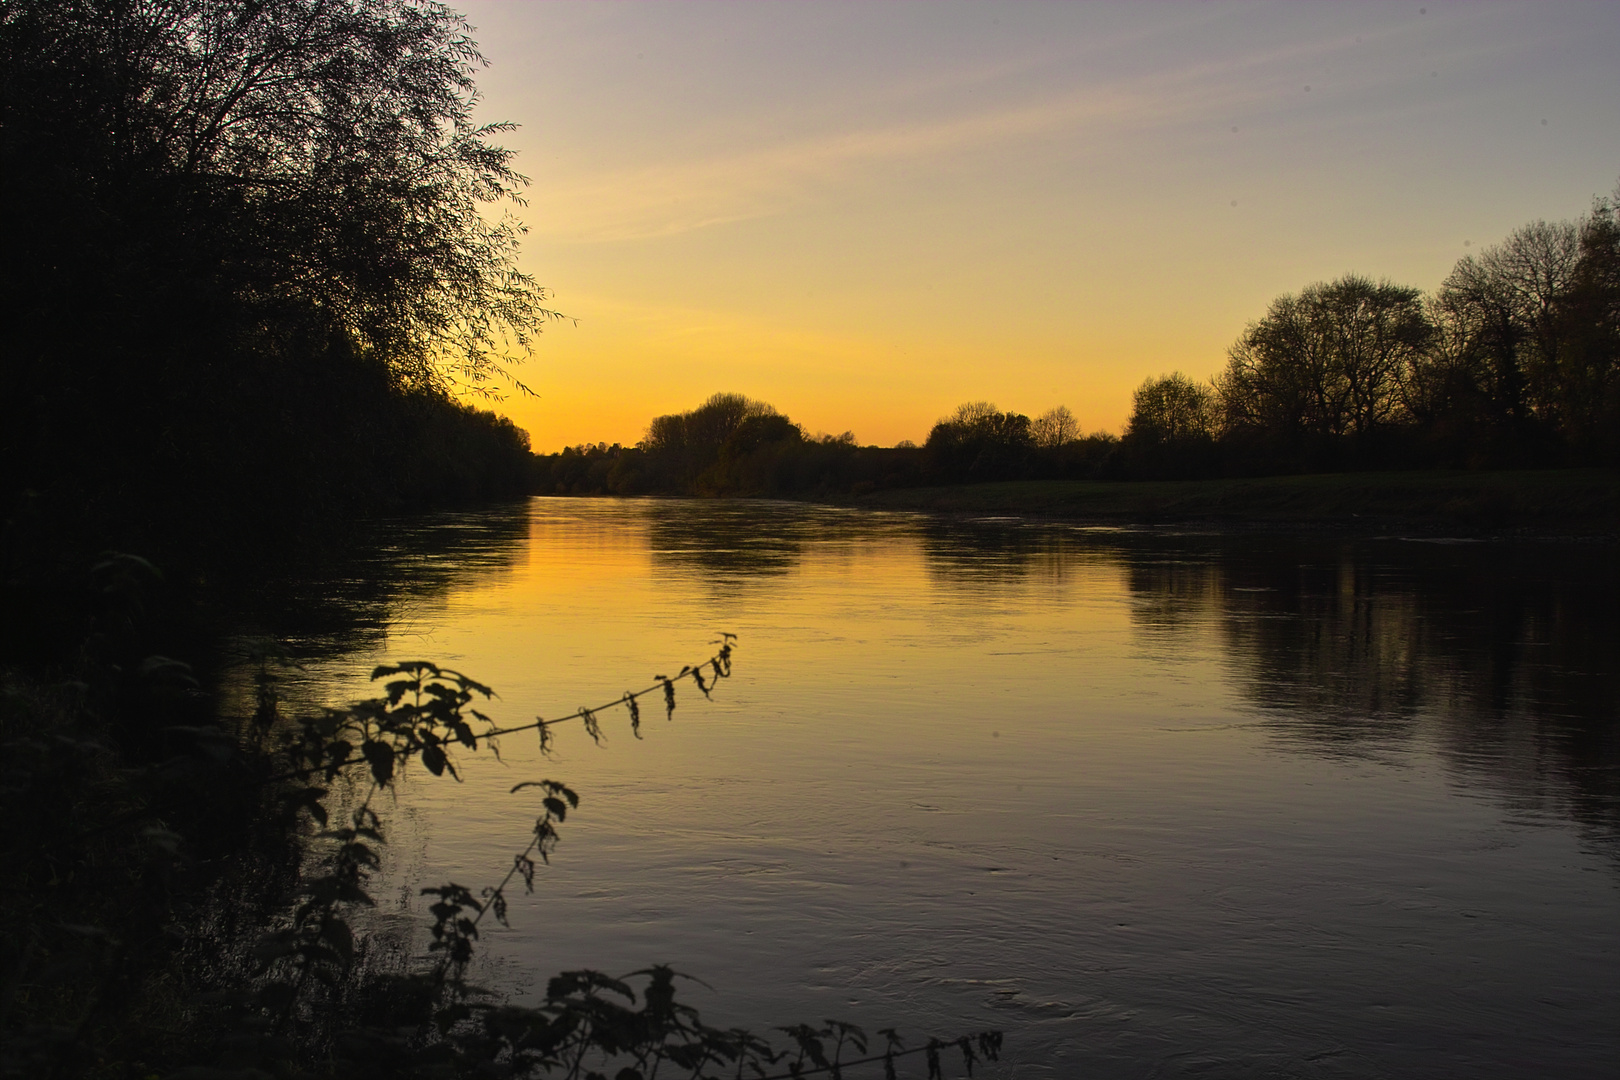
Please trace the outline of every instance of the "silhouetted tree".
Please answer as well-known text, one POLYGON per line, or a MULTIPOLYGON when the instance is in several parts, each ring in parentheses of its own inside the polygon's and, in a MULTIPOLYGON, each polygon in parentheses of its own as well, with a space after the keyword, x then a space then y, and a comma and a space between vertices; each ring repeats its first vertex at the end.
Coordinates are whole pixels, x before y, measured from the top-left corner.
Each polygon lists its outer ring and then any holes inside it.
POLYGON ((1198 383, 1180 372, 1145 380, 1133 394, 1133 409, 1123 441, 1124 464, 1131 474, 1145 478, 1212 476, 1217 466, 1213 453, 1217 410, 1216 395, 1213 388, 1198 383))
POLYGON ((481 208, 516 197, 524 180, 511 167, 512 153, 489 140, 512 125, 474 125, 475 71, 484 64, 464 18, 439 5, 408 0, 183 0, 160 4, 10 0, 0 37, 5 78, 5 159, 10 183, 48 204, 61 202, 47 187, 67 181, 73 201, 92 200, 119 230, 165 246, 185 261, 184 272, 208 277, 220 293, 280 322, 294 315, 347 335, 363 350, 379 354, 402 381, 439 386, 454 372, 480 382, 499 369, 498 351, 508 340, 520 347, 547 316, 539 287, 512 262, 521 226, 508 215, 490 221, 481 208))
POLYGON ((1162 443, 1209 437, 1213 434, 1215 419, 1215 396, 1213 391, 1179 372, 1146 380, 1133 394, 1133 411, 1127 426, 1126 439, 1150 443, 1162 443))
POLYGON ((1079 439, 1081 434, 1080 425, 1067 406, 1059 405, 1036 418, 1031 427, 1032 438, 1036 446, 1043 450, 1055 450, 1079 439))
POLYGON ((770 405, 735 394, 715 394, 695 410, 656 417, 639 445, 632 448, 584 445, 534 459, 533 489, 546 494, 663 494, 766 497, 825 497, 857 495, 876 490, 920 483, 924 480, 923 452, 913 445, 890 448, 860 446, 852 432, 812 435, 770 405))
MULTIPOLYGON (((654 490, 694 491, 703 477, 724 464, 730 464, 756 450, 763 442, 798 441, 803 433, 769 404, 734 393, 717 392, 694 410, 655 417, 640 445, 655 478, 654 490)), ((728 486, 718 474, 710 476, 705 488, 722 490, 728 486)))
POLYGON ((1227 433, 1265 440, 1283 453, 1333 454, 1339 441, 1352 436, 1360 443, 1379 428, 1403 417, 1401 386, 1432 336, 1417 289, 1349 274, 1334 282, 1309 285, 1297 296, 1286 295, 1274 301, 1265 317, 1249 326, 1229 352, 1229 366, 1216 382, 1227 433))
POLYGON ((940 420, 931 430, 924 448, 930 471, 939 480, 948 482, 1005 480, 1021 476, 1027 471, 1035 444, 1030 419, 1022 414, 999 412, 992 403, 980 401, 962 404, 951 416, 940 420))
POLYGON ((1407 397, 1412 419, 1425 428, 1449 458, 1479 464, 1580 462, 1614 457, 1617 385, 1615 315, 1620 296, 1616 270, 1618 235, 1612 201, 1599 199, 1589 215, 1577 222, 1536 222, 1514 232, 1506 241, 1460 261, 1428 306, 1435 336, 1414 368, 1407 397))
POLYGON ((1598 200, 1590 216, 1580 224, 1580 255, 1565 294, 1559 300, 1560 345, 1558 355, 1561 413, 1565 435, 1580 458, 1620 464, 1620 215, 1617 211, 1620 193, 1610 200, 1598 200))
POLYGON ((760 421, 772 418, 780 418, 780 414, 769 404, 734 393, 716 393, 696 409, 685 415, 685 430, 688 447, 718 452, 730 440, 751 421, 760 421))
POLYGON ((327 499, 350 509, 403 490, 399 475, 433 467, 435 430, 474 419, 449 404, 451 386, 487 387, 548 317, 543 290, 513 262, 521 226, 486 210, 517 195, 523 181, 492 137, 507 127, 474 125, 474 73, 483 63, 463 18, 438 4, 409 0, 187 0, 146 4, 114 0, 8 0, 0 9, 0 215, 6 239, 0 274, 3 373, 16 416, 0 437, 0 466, 8 504, 29 487, 104 519, 159 514, 188 500, 211 509, 245 491, 238 508, 264 507, 260 521, 327 499))
POLYGON ((1516 231, 1503 243, 1460 260, 1437 294, 1436 314, 1447 323, 1452 348, 1444 360, 1467 374, 1488 403, 1494 419, 1522 439, 1534 426, 1543 430, 1557 425, 1560 404, 1557 378, 1562 327, 1561 299, 1567 294, 1580 258, 1580 230, 1574 223, 1537 221, 1516 231))

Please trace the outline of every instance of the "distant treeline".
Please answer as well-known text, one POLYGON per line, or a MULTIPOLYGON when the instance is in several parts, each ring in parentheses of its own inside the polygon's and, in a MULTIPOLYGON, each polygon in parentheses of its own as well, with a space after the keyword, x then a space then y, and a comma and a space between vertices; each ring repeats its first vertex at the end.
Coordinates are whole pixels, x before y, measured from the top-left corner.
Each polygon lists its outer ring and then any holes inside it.
POLYGON ((583 445, 535 458, 535 491, 550 494, 660 494, 825 497, 928 484, 948 484, 1030 477, 1079 479, 1098 476, 1116 456, 1118 440, 1106 434, 1083 438, 1069 409, 1059 406, 1034 421, 1021 414, 1000 412, 988 402, 967 403, 935 425, 923 447, 906 442, 892 448, 858 445, 853 434, 811 434, 769 405, 738 394, 717 393, 693 411, 656 417, 638 446, 583 445))
POLYGON ((304 534, 333 518, 525 491, 529 465, 526 436, 505 420, 454 401, 455 386, 478 385, 500 369, 500 350, 525 340, 547 316, 541 290, 511 263, 519 226, 481 213, 522 185, 488 129, 471 123, 474 60, 452 12, 393 0, 316 4, 144 4, 11 0, 0 18, 0 367, 7 414, 0 431, 0 521, 10 553, 116 546, 147 551, 304 534))
POLYGON ((1620 464, 1620 228, 1615 199, 1608 199, 1579 221, 1528 224, 1499 245, 1462 259, 1436 293, 1353 275, 1280 297, 1229 349, 1227 369, 1207 384, 1178 373, 1148 379, 1137 389, 1124 437, 1083 433, 1061 405, 1035 420, 982 402, 965 404, 933 426, 923 446, 859 447, 852 434, 812 436, 768 404, 720 393, 690 412, 657 417, 637 446, 584 445, 536 458, 533 489, 542 493, 833 496, 888 488, 1019 479, 1187 479, 1329 471, 1428 468, 1526 468, 1620 464))
POLYGON ((1620 464, 1620 222, 1613 197, 1577 221, 1527 224, 1500 244, 1461 259, 1436 293, 1353 275, 1278 298, 1229 350, 1226 370, 1204 385, 1178 373, 1146 380, 1136 392, 1133 412, 1120 449, 1119 474, 1146 478, 1419 467, 1508 468, 1620 464))

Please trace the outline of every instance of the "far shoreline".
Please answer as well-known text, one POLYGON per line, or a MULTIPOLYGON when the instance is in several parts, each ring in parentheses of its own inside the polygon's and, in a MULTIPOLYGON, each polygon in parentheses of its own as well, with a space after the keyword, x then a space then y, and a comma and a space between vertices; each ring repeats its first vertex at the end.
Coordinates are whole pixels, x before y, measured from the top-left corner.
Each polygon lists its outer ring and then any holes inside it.
POLYGON ((1620 540, 1620 473, 1606 468, 1488 472, 1445 471, 1340 473, 1176 481, 1010 481, 963 485, 887 489, 856 495, 810 500, 864 509, 917 512, 956 518, 1004 516, 1098 526, 1197 526, 1246 531, 1305 528, 1363 533, 1409 532, 1432 537, 1446 535, 1471 538, 1620 540))

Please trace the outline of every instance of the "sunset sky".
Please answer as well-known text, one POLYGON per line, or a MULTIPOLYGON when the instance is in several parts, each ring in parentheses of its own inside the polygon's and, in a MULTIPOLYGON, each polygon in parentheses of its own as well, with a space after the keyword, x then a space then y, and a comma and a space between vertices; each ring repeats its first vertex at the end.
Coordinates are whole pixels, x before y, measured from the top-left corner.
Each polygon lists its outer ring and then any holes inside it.
POLYGON ((548 328, 520 374, 541 396, 500 404, 544 452, 585 441, 636 442, 652 415, 691 408, 718 389, 765 399, 812 431, 853 431, 862 443, 921 442, 934 421, 962 401, 984 399, 1030 415, 1067 403, 1087 431, 1120 429, 1143 377, 1178 369, 1202 379, 1223 367, 1225 349, 1276 295, 1352 271, 1432 290, 1461 256, 1536 218, 1575 218, 1620 180, 1620 9, 1613 3, 1425 3, 892 3, 651 4, 463 3, 487 58, 480 118, 522 125, 504 139, 531 180, 523 263, 576 321, 548 328))

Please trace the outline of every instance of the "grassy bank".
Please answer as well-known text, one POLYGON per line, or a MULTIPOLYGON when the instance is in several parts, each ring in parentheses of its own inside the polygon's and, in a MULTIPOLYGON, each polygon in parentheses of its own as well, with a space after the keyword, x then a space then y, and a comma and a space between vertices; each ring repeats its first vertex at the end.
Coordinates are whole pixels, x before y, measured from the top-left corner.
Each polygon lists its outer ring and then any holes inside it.
POLYGON ((1428 531, 1620 534, 1620 474, 1610 470, 1561 470, 1557 471, 1356 473, 1192 481, 1134 482, 1032 481, 888 490, 858 497, 856 504, 867 508, 975 515, 1006 514, 1111 524, 1197 522, 1237 525, 1291 525, 1416 528, 1428 531))

